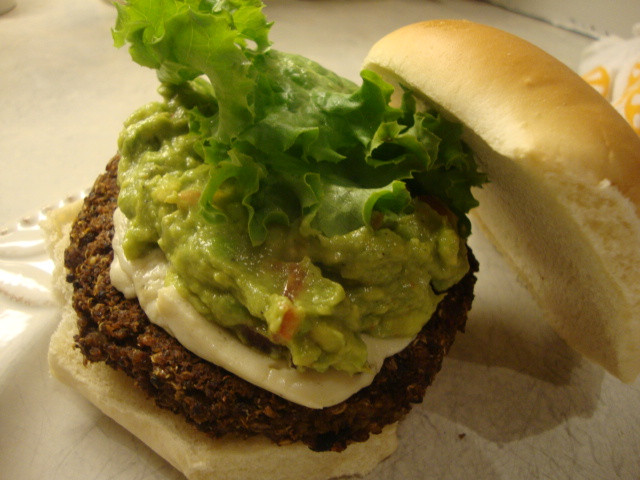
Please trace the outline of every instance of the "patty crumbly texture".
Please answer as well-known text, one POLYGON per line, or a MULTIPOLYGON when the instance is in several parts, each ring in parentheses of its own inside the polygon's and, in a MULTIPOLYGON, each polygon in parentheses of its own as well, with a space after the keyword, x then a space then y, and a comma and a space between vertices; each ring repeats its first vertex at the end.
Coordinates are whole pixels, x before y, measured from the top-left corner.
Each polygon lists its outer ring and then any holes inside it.
POLYGON ((410 411, 412 404, 422 402, 425 390, 439 370, 458 330, 464 331, 467 314, 471 307, 477 262, 469 250, 471 270, 460 282, 449 290, 431 319, 406 349, 385 361, 382 369, 371 384, 340 404, 322 409, 312 409, 298 405, 253 385, 225 370, 194 355, 161 328, 151 323, 135 298, 127 299, 111 285, 109 272, 112 259, 113 216, 118 196, 116 156, 97 180, 72 228, 69 248, 65 251, 66 280, 74 285, 73 306, 78 316, 78 333, 74 340, 88 362, 105 362, 113 368, 123 371, 158 405, 182 416, 200 430, 214 437, 263 435, 280 445, 301 441, 316 451, 343 451, 349 443, 367 440, 370 434, 379 434, 384 426, 398 421, 410 411))

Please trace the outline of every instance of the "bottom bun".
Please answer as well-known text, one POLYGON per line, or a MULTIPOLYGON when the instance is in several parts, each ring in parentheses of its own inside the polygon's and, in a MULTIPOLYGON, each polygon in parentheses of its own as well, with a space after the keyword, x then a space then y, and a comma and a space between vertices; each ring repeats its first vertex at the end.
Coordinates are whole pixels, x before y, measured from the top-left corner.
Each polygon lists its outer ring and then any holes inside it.
POLYGON ((62 259, 68 242, 70 225, 81 205, 74 204, 52 212, 42 226, 48 241, 50 252, 55 264, 54 277, 54 290, 62 305, 62 319, 51 339, 48 356, 51 373, 60 381, 74 388, 103 412, 132 433, 191 480, 241 479, 254 478, 281 480, 294 479, 317 480, 368 473, 380 462, 394 452, 397 446, 396 424, 388 425, 379 435, 371 435, 366 442, 350 444, 343 452, 314 452, 300 442, 280 447, 264 437, 214 439, 199 431, 175 414, 157 407, 140 389, 136 388, 132 379, 102 363, 86 363, 79 349, 75 348, 74 337, 77 333, 77 316, 71 305, 72 286, 66 282, 62 259))

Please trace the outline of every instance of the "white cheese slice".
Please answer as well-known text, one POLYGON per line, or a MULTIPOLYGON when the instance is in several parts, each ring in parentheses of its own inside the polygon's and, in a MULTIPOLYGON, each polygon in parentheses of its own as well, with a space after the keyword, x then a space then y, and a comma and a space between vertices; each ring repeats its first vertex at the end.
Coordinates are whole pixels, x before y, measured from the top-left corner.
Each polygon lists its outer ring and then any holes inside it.
POLYGON ((333 370, 322 373, 310 370, 300 371, 291 367, 285 360, 276 360, 238 341, 234 335, 205 318, 171 285, 165 285, 165 276, 169 265, 161 249, 154 250, 142 258, 131 261, 127 259, 122 248, 122 238, 127 227, 127 218, 117 209, 114 215, 115 232, 113 242, 114 257, 110 272, 112 284, 128 298, 136 296, 142 308, 153 323, 161 327, 178 340, 183 346, 196 355, 227 370, 253 384, 295 403, 311 408, 323 408, 340 403, 371 383, 382 366, 384 359, 399 352, 411 342, 411 338, 380 339, 369 336, 363 337, 368 349, 368 361, 372 371, 352 375, 345 372, 333 370))

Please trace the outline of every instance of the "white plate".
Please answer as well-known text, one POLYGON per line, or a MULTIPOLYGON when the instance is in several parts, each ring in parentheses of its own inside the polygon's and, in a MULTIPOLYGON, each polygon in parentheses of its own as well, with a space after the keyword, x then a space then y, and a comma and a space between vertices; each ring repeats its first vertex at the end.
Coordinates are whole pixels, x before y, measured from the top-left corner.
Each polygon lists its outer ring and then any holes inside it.
MULTIPOLYGON (((466 333, 458 338, 442 370, 424 400, 400 425, 400 448, 367 478, 372 479, 496 479, 544 478, 555 479, 640 479, 640 381, 626 386, 575 354, 542 322, 536 306, 477 228, 471 244, 482 265, 474 305, 466 333)), ((48 290, 51 265, 47 258, 38 222, 42 212, 0 231, 0 477, 4 479, 97 480, 182 479, 181 475, 122 428, 97 411, 81 397, 52 379, 48 373, 46 354, 48 339, 60 316, 48 290)))

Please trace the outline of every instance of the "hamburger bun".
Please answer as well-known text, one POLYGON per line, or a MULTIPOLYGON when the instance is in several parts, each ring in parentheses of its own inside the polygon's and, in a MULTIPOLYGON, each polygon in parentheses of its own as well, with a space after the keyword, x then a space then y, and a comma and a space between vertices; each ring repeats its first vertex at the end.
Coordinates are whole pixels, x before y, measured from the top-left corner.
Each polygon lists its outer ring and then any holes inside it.
POLYGON ((157 406, 136 386, 131 378, 101 362, 86 362, 80 350, 75 347, 74 337, 78 332, 78 318, 72 306, 72 286, 65 280, 64 251, 68 245, 71 226, 81 206, 81 201, 51 212, 42 224, 51 256, 54 260, 53 290, 62 307, 62 318, 50 341, 48 356, 50 370, 55 378, 75 389, 104 413, 132 433, 191 480, 210 480, 214 479, 237 480, 256 478, 284 480, 305 479, 323 479, 368 473, 381 461, 395 451, 397 444, 396 423, 386 426, 379 435, 371 435, 368 441, 352 444, 342 452, 314 452, 301 442, 280 447, 264 437, 214 439, 185 422, 183 418, 157 406))
POLYGON ((625 382, 634 381, 640 370, 640 139, 613 107, 573 71, 529 42, 497 29, 467 21, 445 20, 412 24, 389 34, 374 45, 365 59, 364 68, 372 69, 397 85, 405 85, 421 93, 426 103, 465 125, 464 139, 474 152, 490 183, 474 193, 481 204, 471 215, 510 263, 540 305, 549 323, 569 345, 625 382))

